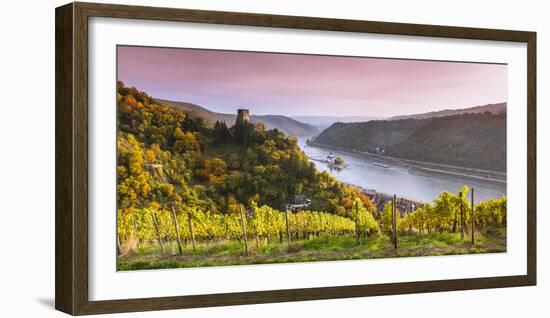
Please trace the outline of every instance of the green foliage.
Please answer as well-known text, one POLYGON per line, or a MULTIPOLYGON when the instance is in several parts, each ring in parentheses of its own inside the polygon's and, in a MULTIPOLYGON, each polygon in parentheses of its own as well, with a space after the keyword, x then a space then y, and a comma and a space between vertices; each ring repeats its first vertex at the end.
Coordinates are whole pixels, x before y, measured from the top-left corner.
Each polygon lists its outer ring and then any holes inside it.
POLYGON ((231 133, 228 127, 227 126, 225 121, 219 122, 221 121, 216 121, 216 122, 213 128, 213 137, 216 144, 218 144, 222 145, 230 142, 232 138, 231 133))
POLYGON ((343 165, 344 163, 344 159, 341 157, 337 157, 334 159, 334 163, 337 165, 343 165))
POLYGON ((350 215, 353 219, 357 219, 358 223, 358 228, 359 234, 367 235, 376 234, 380 233, 380 228, 378 224, 373 215, 375 211, 374 206, 366 207, 361 199, 357 198, 354 201, 352 211, 351 209, 350 215))
MULTIPOLYGON (((464 185, 458 194, 444 192, 435 200, 433 205, 427 204, 415 211, 406 215, 402 220, 399 227, 400 231, 414 233, 430 233, 434 231, 441 233, 446 232, 451 232, 455 233, 460 231, 460 220, 463 219, 465 230, 469 230, 471 222, 471 205, 467 198, 468 188, 464 185)), ((489 227, 494 227, 505 226, 506 218, 506 197, 477 203, 475 206, 475 223, 477 229, 485 229, 489 227)))
MULTIPOLYGON (((240 214, 218 214, 185 205, 178 205, 177 220, 181 238, 185 240, 191 240, 191 234, 188 224, 190 216, 194 226, 194 234, 196 239, 205 241, 216 240, 240 240, 243 234, 241 224, 240 214)), ((165 240, 176 237, 171 211, 159 205, 152 205, 151 207, 139 209, 134 208, 126 209, 120 209, 118 215, 118 234, 124 241, 134 237, 145 242, 154 242, 157 238, 151 215, 155 213, 161 232, 161 237, 165 240)), ((354 222, 350 219, 326 213, 311 211, 305 211, 296 213, 289 213, 290 231, 294 237, 304 237, 325 235, 348 234, 354 232, 354 222)), ((260 207, 253 204, 254 216, 245 218, 247 234, 250 239, 256 239, 260 240, 266 238, 278 239, 286 232, 285 213, 265 205, 260 207)), ((377 224, 365 216, 367 211, 362 208, 365 213, 361 226, 367 231, 372 232, 377 230, 377 224)))
MULTIPOLYGON (((393 226, 392 228, 393 222, 393 215, 392 202, 385 204, 381 217, 381 224, 380 224, 382 232, 386 234, 387 235, 391 235, 393 230, 393 226)), ((396 227, 399 228, 401 223, 401 215, 400 211, 396 208, 396 227)))
POLYGON ((506 197, 502 197, 502 198, 481 202, 475 206, 475 222, 477 227, 482 228, 486 228, 493 225, 500 225, 505 226, 506 224, 507 213, 506 212, 507 201, 506 197))

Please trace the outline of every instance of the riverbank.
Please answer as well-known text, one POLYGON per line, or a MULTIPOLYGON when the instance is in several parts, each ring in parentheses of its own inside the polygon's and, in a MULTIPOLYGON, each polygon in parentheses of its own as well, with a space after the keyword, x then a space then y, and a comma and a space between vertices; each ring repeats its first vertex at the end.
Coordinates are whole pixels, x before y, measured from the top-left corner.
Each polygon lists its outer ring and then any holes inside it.
MULTIPOLYGON (((347 185, 356 188, 364 194, 368 196, 370 200, 374 203, 376 207, 378 212, 381 212, 386 204, 391 202, 394 196, 386 193, 379 192, 373 189, 368 189, 354 184, 344 183, 347 185)), ((415 210, 422 207, 427 202, 423 202, 406 198, 400 197, 396 197, 396 207, 400 212, 402 217, 403 216, 415 210)))
POLYGON ((378 162, 388 164, 396 164, 407 167, 408 169, 413 170, 424 171, 458 176, 505 184, 506 184, 506 173, 504 172, 486 170, 456 166, 420 161, 398 158, 382 155, 336 147, 319 143, 314 141, 308 140, 307 145, 312 147, 316 147, 339 151, 362 156, 377 160, 378 162))

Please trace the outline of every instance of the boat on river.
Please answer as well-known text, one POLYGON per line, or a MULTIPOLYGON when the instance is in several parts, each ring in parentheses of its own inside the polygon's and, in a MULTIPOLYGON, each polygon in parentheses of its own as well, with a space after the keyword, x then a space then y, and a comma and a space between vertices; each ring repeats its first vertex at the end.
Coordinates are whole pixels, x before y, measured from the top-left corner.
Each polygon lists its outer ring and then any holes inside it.
POLYGON ((384 156, 364 155, 315 146, 311 142, 307 147, 303 147, 306 139, 298 138, 299 145, 311 161, 315 163, 316 170, 321 173, 325 171, 341 182, 360 186, 366 189, 374 189, 373 192, 386 193, 391 195, 395 194, 399 197, 422 202, 431 202, 437 198, 441 192, 446 191, 457 192, 463 185, 467 185, 471 188, 475 188, 480 202, 506 195, 506 183, 495 182, 484 178, 473 178, 473 176, 445 174, 432 170, 423 169, 419 166, 413 166, 407 162, 396 159, 385 158, 384 156), (344 169, 337 169, 328 164, 327 156, 332 152, 332 156, 338 156, 344 159, 344 169), (373 163, 388 165, 388 168, 376 165, 373 163))
POLYGON ((373 165, 384 168, 390 168, 390 166, 389 165, 377 162, 374 162, 373 165))

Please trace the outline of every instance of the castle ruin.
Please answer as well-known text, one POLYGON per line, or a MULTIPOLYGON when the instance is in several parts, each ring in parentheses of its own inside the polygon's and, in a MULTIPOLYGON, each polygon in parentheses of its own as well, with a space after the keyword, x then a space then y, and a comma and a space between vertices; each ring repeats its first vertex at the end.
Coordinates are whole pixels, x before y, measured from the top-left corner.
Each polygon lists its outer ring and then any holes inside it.
POLYGON ((238 109, 237 119, 236 120, 236 124, 239 125, 248 124, 250 121, 249 109, 238 109))

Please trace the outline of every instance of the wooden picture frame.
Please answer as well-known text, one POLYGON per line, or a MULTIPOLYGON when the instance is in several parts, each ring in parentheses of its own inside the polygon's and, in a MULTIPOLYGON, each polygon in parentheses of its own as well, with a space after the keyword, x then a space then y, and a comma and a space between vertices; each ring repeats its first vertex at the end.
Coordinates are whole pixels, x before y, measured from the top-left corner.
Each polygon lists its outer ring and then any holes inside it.
POLYGON ((76 315, 234 305, 401 294, 536 285, 536 33, 532 32, 411 24, 306 17, 208 11, 74 2, 56 9, 56 92, 56 206, 55 233, 56 237, 55 306, 57 310, 76 315), (493 277, 398 283, 296 289, 150 298, 142 299, 121 299, 101 301, 90 301, 88 295, 89 278, 88 269, 88 69, 88 21, 89 17, 108 17, 120 19, 137 19, 173 21, 276 28, 302 29, 399 35, 520 42, 527 44, 527 101, 528 109, 527 128, 527 207, 527 274, 518 276, 493 277))

